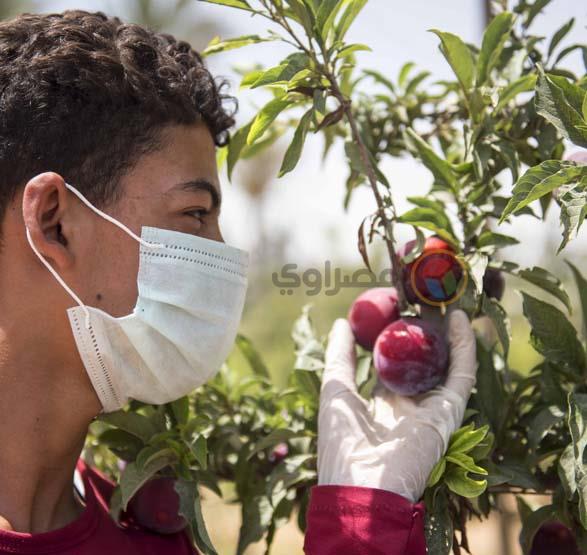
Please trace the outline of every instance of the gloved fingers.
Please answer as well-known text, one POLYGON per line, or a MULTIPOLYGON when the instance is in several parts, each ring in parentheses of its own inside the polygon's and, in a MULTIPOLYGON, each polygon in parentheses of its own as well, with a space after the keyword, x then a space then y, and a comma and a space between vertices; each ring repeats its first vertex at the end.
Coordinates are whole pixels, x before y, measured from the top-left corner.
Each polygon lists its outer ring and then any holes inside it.
POLYGON ((354 393, 358 392, 355 379, 356 364, 355 343, 351 328, 347 320, 339 317, 334 323, 328 338, 328 343, 325 354, 325 365, 322 382, 321 391, 321 395, 327 394, 330 397, 336 395, 338 391, 346 389, 354 393))
POLYGON ((445 388, 456 393, 466 402, 476 381, 477 362, 476 357, 476 345, 475 334, 467 316, 462 310, 456 310, 449 315, 448 335, 448 339, 450 347, 450 362, 448 374, 445 384, 445 388))

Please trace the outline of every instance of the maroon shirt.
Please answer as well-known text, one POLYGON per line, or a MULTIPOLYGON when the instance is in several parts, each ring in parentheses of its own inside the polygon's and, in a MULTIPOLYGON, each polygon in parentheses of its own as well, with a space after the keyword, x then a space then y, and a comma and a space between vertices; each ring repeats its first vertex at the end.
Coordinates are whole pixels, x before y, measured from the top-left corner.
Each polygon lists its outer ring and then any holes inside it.
MULTIPOLYGON (((423 530, 423 506, 414 505, 401 496, 382 490, 358 487, 334 486, 317 486, 312 488, 304 550, 307 555, 410 555, 422 555, 426 553, 423 530)), ((0 530, 0 553, 39 555, 193 555, 198 552, 191 546, 186 533, 162 535, 130 527, 121 529, 111 518, 108 511, 108 502, 115 485, 98 470, 87 466, 81 458, 76 465, 84 483, 86 507, 80 517, 65 527, 45 533, 33 534, 0 530)))

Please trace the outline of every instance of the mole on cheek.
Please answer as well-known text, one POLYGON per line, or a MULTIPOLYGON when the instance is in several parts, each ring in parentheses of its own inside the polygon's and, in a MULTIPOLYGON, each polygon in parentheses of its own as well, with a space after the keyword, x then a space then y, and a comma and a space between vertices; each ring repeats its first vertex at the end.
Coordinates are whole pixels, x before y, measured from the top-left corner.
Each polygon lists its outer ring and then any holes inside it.
POLYGON ((102 300, 102 296, 99 292, 96 296, 96 297, 98 301, 102 300))

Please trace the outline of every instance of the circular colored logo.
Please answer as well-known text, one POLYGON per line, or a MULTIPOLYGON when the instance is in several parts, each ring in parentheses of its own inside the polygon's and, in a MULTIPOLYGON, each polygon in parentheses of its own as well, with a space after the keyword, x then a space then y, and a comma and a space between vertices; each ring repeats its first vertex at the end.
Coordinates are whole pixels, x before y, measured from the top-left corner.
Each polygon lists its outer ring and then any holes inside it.
POLYGON ((466 288, 468 278, 465 266, 461 259, 453 251, 442 249, 432 249, 422 254, 413 264, 410 274, 410 284, 415 294, 422 302, 434 306, 440 306, 456 302, 463 294, 466 288))

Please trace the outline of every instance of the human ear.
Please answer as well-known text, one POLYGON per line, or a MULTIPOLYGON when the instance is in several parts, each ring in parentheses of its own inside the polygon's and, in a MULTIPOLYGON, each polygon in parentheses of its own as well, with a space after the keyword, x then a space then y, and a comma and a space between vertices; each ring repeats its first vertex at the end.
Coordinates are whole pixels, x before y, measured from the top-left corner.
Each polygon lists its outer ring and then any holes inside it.
POLYGON ((22 208, 22 213, 25 226, 29 233, 31 241, 40 254, 45 258, 58 273, 71 267, 74 261, 74 257, 68 241, 64 223, 72 206, 71 198, 65 185, 65 181, 59 174, 52 172, 47 172, 37 175, 28 181, 23 191, 22 208))

